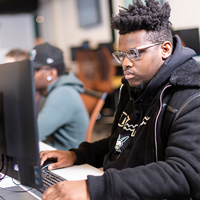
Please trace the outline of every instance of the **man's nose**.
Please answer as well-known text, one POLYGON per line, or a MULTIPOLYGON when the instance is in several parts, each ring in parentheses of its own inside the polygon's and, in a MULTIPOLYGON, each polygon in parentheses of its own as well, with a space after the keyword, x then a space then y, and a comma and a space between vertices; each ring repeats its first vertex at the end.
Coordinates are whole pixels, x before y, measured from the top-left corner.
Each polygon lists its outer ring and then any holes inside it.
POLYGON ((135 63, 131 60, 130 60, 125 54, 124 59, 122 63, 122 67, 124 71, 127 67, 132 67, 134 64, 135 63))

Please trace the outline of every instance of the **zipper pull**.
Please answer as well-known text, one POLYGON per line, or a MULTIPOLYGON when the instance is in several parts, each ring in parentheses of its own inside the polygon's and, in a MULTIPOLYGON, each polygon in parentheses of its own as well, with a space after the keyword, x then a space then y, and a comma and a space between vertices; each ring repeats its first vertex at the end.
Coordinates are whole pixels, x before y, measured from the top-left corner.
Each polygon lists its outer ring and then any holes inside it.
POLYGON ((117 158, 117 161, 121 155, 121 153, 120 153, 117 158))

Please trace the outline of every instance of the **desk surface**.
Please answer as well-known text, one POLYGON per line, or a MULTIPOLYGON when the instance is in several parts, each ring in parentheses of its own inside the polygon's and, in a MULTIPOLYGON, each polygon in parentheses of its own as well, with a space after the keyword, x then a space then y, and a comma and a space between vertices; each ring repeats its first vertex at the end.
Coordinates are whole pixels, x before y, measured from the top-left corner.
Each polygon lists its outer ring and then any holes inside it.
MULTIPOLYGON (((7 200, 15 199, 16 200, 21 199, 19 200, 24 200, 41 199, 41 195, 37 196, 35 192, 37 190, 33 189, 27 192, 28 188, 20 185, 18 186, 15 185, 20 183, 19 182, 7 176, 0 182, 0 188, 4 188, 5 189, 0 189, 0 197, 2 197, 7 200), (23 192, 12 192, 13 190, 17 191, 21 191, 19 190, 23 189, 23 192)), ((93 175, 97 176, 103 174, 103 171, 87 164, 82 164, 84 165, 75 165, 70 167, 59 169, 53 170, 51 171, 61 176, 70 181, 73 180, 83 180, 87 179, 87 175, 93 175)), ((55 150, 55 148, 41 142, 39 144, 40 150, 55 150)))
MULTIPOLYGON (((52 170, 52 172, 56 173, 56 174, 61 176, 68 180, 83 180, 87 179, 87 175, 102 175, 103 173, 103 171, 92 166, 87 164, 82 164, 84 165, 76 165, 69 167, 60 169, 52 170)), ((39 144, 40 148, 40 151, 45 150, 54 150, 56 149, 44 143, 40 142, 39 144)))

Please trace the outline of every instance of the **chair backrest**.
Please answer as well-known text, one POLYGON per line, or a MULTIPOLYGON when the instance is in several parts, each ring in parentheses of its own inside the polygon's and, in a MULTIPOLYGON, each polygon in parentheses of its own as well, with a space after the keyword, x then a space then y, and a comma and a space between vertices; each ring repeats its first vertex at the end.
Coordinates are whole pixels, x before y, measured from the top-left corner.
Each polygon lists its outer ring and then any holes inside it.
POLYGON ((88 111, 90 116, 90 120, 88 126, 86 135, 86 139, 84 139, 88 142, 91 142, 91 138, 93 129, 97 118, 101 110, 102 109, 105 102, 106 96, 107 98, 107 92, 101 92, 89 89, 86 89, 82 97, 89 97, 94 100, 96 100, 92 102, 94 104, 92 109, 91 107, 91 100, 89 103, 86 98, 83 98, 83 101, 88 111), (88 106, 89 104, 89 108, 88 106))
POLYGON ((109 93, 113 93, 112 80, 113 78, 116 73, 116 69, 114 64, 113 59, 109 51, 106 47, 101 47, 97 49, 80 50, 76 52, 76 60, 78 64, 78 71, 77 75, 79 79, 83 82, 86 87, 95 90, 103 92, 105 91, 109 93))

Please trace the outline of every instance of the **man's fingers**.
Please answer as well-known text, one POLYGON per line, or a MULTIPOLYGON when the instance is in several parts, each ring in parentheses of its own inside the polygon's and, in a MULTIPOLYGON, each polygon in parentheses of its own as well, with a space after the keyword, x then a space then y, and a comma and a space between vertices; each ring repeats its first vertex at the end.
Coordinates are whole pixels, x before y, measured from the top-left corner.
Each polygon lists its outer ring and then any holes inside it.
POLYGON ((63 194, 65 197, 65 193, 67 193, 67 186, 65 189, 65 182, 69 182, 67 181, 63 181, 61 182, 60 182, 52 186, 46 190, 45 191, 43 194, 42 199, 44 200, 48 199, 49 200, 53 200, 60 199, 60 195, 62 198, 63 194))
POLYGON ((42 196, 42 200, 48 199, 49 200, 50 200, 53 199, 51 200, 56 199, 56 195, 55 197, 56 193, 55 195, 56 190, 55 189, 55 185, 50 187, 46 190, 45 191, 42 196))
POLYGON ((50 151, 43 151, 40 153, 41 165, 43 165, 44 161, 48 159, 57 158, 55 155, 55 153, 50 151))
POLYGON ((58 168, 62 168, 62 165, 60 163, 62 162, 55 162, 57 163, 50 164, 48 167, 49 170, 58 169, 58 168))
POLYGON ((41 165, 43 165, 44 161, 48 159, 52 159, 58 161, 54 163, 50 165, 49 164, 49 169, 55 169, 59 168, 68 167, 74 164, 75 163, 77 158, 75 153, 72 151, 65 151, 59 150, 56 150, 52 151, 42 151, 40 154, 41 161, 41 165))

